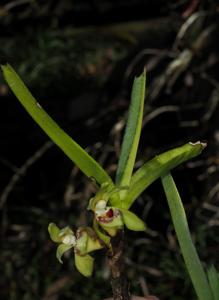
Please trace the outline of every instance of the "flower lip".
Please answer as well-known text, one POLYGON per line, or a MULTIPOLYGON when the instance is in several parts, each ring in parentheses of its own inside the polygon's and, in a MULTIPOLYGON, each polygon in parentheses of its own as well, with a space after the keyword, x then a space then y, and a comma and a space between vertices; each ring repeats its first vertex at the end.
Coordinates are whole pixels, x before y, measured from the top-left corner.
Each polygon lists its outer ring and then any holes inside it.
POLYGON ((106 214, 108 218, 112 218, 114 215, 113 209, 111 207, 106 213, 106 214))
POLYGON ((105 212, 104 210, 104 214, 100 215, 97 215, 96 213, 96 217, 97 221, 101 222, 102 223, 109 223, 111 222, 116 218, 120 216, 120 214, 119 210, 114 209, 110 207, 106 207, 105 212))

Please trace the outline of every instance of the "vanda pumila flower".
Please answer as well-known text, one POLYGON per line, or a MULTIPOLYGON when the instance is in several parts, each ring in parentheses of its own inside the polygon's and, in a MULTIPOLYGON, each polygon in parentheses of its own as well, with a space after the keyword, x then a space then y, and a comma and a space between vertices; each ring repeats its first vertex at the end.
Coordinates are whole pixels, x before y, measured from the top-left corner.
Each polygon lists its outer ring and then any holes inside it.
MULTIPOLYGON (((110 206, 109 201, 111 196, 116 193, 120 190, 125 188, 116 187, 111 185, 108 183, 104 183, 99 190, 95 196, 95 197, 91 198, 89 204, 88 208, 94 212, 95 221, 93 222, 97 225, 93 228, 97 231, 98 224, 111 236, 115 235, 118 229, 123 229, 124 225, 129 229, 135 231, 145 231, 146 227, 145 223, 137 216, 129 210, 118 207, 110 206)), ((97 233, 100 238, 101 238, 98 233, 97 233)))
POLYGON ((62 263, 62 257, 65 252, 71 249, 73 249, 75 260, 75 265, 78 271, 85 276, 88 277, 92 275, 94 260, 88 253, 103 248, 103 244, 100 242, 95 233, 91 228, 87 227, 83 228, 84 227, 78 228, 75 234, 70 227, 66 227, 60 230, 54 223, 50 223, 48 227, 49 234, 53 242, 59 244, 56 252, 56 256, 60 263, 62 263))

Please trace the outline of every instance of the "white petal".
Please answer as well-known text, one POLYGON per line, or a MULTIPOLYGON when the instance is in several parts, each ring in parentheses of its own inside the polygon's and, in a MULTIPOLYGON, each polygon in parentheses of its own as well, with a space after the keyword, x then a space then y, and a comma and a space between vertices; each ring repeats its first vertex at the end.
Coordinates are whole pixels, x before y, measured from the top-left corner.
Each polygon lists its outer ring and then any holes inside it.
POLYGON ((73 245, 73 247, 76 243, 76 239, 74 235, 66 235, 63 239, 63 241, 62 239, 63 244, 68 245, 73 245))
POLYGON ((102 210, 106 208, 106 206, 107 202, 104 200, 99 200, 96 205, 95 207, 95 211, 98 210, 102 210))

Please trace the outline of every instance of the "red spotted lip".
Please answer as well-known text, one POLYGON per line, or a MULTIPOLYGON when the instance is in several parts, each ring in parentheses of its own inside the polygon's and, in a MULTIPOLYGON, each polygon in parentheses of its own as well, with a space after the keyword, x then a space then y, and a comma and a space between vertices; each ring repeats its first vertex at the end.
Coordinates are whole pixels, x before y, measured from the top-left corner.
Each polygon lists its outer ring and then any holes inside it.
POLYGON ((111 208, 108 210, 107 211, 104 216, 98 216, 97 219, 99 222, 106 223, 110 223, 114 217, 115 216, 114 212, 112 208, 111 208))
POLYGON ((112 218, 114 215, 113 209, 112 208, 110 209, 106 212, 106 216, 109 218, 112 218))

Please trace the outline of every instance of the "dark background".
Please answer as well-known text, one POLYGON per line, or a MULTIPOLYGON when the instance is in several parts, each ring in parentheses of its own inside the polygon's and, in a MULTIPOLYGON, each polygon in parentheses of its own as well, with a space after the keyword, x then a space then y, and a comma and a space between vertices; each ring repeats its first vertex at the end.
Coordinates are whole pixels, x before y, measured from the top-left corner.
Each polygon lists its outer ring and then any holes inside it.
MULTIPOLYGON (((130 92, 133 78, 147 66, 147 93, 144 122, 138 154, 137 165, 163 151, 190 141, 205 141, 209 145, 198 158, 177 168, 173 173, 184 203, 192 234, 202 260, 208 265, 214 263, 219 270, 219 201, 218 197, 219 99, 219 4, 213 0, 148 1, 142 0, 44 1, 0 1, 0 63, 9 62, 21 76, 40 103, 58 123, 114 176, 118 159, 119 147, 130 100, 130 92)), ((63 227, 70 224, 74 227, 87 224, 91 220, 85 209, 89 199, 95 191, 95 187, 47 137, 23 109, 0 76, 0 142, 0 186, 1 190, 0 205, 1 212, 0 299, 39 299, 48 300, 83 299, 98 300, 111 295, 109 272, 104 252, 97 253, 94 276, 87 280, 75 271, 72 257, 67 258, 61 266, 55 258, 55 245, 48 239, 47 224, 52 221, 63 227)), ((149 293, 157 295, 161 300, 196 299, 180 254, 160 182, 158 181, 144 192, 133 207, 134 211, 145 220, 150 229, 146 235, 127 232, 126 254, 127 274, 131 282, 131 292, 141 295, 149 293)))

